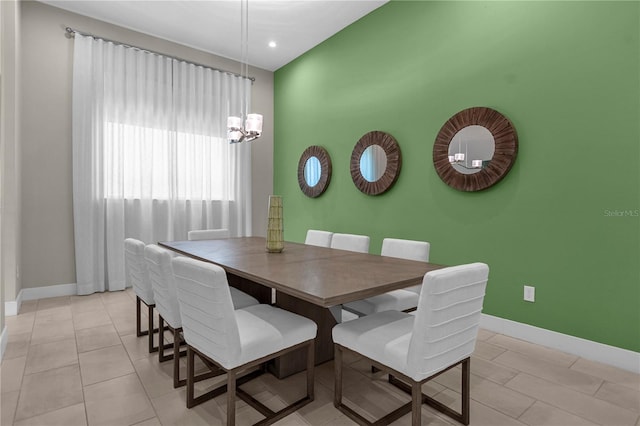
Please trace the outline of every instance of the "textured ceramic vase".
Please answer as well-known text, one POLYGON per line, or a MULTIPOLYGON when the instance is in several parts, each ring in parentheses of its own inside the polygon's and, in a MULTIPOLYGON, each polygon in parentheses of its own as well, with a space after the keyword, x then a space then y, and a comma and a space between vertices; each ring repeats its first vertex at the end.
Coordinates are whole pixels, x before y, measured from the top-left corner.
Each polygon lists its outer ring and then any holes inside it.
POLYGON ((269 198, 268 219, 267 230, 267 239, 266 248, 269 253, 277 253, 282 252, 284 248, 283 229, 283 209, 282 198, 281 196, 271 195, 269 198))

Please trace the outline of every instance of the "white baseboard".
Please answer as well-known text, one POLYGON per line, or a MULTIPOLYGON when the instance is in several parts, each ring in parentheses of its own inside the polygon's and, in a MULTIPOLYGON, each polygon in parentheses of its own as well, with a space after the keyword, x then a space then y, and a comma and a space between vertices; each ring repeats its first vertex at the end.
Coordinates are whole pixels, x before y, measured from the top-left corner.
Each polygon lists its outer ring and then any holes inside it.
MULTIPOLYGON (((576 355, 586 359, 600 362, 640 374, 640 353, 584 339, 521 323, 485 314, 482 314, 480 326, 484 329, 555 349, 576 355)), ((77 285, 73 283, 42 287, 22 289, 19 293, 16 301, 5 302, 5 316, 16 315, 22 302, 23 301, 63 296, 77 295, 77 285)), ((2 345, 0 349, 3 354, 6 343, 6 326, 2 336, 2 345)))
POLYGON ((6 349, 8 338, 7 328, 5 324, 5 326, 0 334, 0 363, 2 360, 6 349))
POLYGON ((20 291, 15 301, 9 301, 5 302, 5 316, 15 316, 19 312, 22 301, 22 291, 20 291))
POLYGON ((555 349, 591 360, 603 363, 640 374, 640 353, 596 342, 517 322, 485 314, 483 314, 480 323, 481 328, 498 333, 555 349))
POLYGON ((16 316, 19 310, 17 301, 9 301, 5 302, 5 316, 16 316))
POLYGON ((50 286, 33 288, 26 288, 21 290, 22 298, 24 301, 55 297, 77 295, 77 284, 73 283, 71 284, 62 284, 50 286))
POLYGON ((77 293, 77 284, 74 283, 70 284, 62 284, 50 286, 22 289, 18 294, 16 301, 5 301, 5 316, 15 316, 19 312, 22 301, 34 300, 54 297, 76 295, 77 293))

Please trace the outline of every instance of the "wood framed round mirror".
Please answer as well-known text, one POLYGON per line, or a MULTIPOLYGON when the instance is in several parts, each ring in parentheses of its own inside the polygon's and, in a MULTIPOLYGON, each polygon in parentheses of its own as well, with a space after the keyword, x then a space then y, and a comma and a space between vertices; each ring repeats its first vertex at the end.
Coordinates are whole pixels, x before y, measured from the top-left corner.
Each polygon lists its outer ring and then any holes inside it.
POLYGON ((352 152, 350 164, 350 169, 353 182, 360 191, 368 195, 379 195, 388 190, 398 178, 402 163, 400 147, 394 137, 387 133, 380 131, 371 131, 362 136, 356 144, 352 152))
POLYGON ((330 157, 328 153, 323 147, 313 145, 307 148, 302 154, 299 161, 297 174, 299 186, 304 194, 313 198, 320 196, 326 189, 330 182, 332 171, 332 166, 330 157))
POLYGON ((509 172, 515 161, 518 149, 518 141, 517 134, 513 125, 507 117, 495 110, 485 107, 473 107, 461 111, 450 118, 441 128, 436 138, 433 149, 433 161, 436 171, 441 179, 448 185, 458 190, 470 192, 483 190, 496 184, 509 172))

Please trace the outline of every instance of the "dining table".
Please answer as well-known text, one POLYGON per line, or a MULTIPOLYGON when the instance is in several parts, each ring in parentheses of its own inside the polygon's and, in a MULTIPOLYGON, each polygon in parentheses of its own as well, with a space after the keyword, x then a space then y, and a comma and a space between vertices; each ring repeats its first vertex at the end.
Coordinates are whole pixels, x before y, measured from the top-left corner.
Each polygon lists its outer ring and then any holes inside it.
MULTIPOLYGON (((185 256, 218 265, 226 271, 229 284, 257 298, 260 303, 273 303, 279 307, 314 320, 318 326, 315 349, 316 365, 334 358, 331 331, 334 325, 342 321, 342 304, 382 294, 394 290, 421 284, 425 273, 445 267, 442 265, 366 253, 362 253, 285 241, 283 252, 274 253, 266 251, 266 239, 262 237, 242 237, 225 239, 190 241, 175 241, 159 242, 160 246, 185 256)), ((279 358, 270 368, 277 377, 281 378, 305 369, 306 363, 304 351, 279 358)))

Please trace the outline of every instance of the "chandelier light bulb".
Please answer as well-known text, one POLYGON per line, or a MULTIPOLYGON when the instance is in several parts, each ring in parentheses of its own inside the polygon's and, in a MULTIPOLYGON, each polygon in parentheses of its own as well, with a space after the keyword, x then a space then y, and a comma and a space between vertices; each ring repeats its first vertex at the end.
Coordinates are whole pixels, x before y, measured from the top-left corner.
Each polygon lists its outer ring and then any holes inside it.
POLYGON ((227 122, 227 126, 229 130, 236 129, 236 130, 242 128, 242 120, 240 117, 234 116, 229 116, 227 122))
POLYGON ((245 127, 247 133, 254 133, 261 134, 262 131, 263 117, 261 114, 248 114, 245 127))

